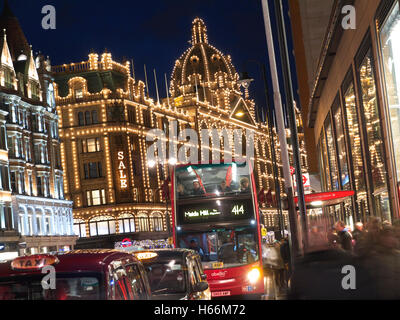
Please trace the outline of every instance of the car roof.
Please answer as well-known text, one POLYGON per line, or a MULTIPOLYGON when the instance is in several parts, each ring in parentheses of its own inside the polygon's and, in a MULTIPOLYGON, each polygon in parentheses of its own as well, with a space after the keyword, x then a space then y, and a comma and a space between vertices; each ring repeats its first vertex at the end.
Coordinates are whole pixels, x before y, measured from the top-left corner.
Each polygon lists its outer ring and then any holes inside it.
MULTIPOLYGON (((74 250, 63 253, 57 253, 53 255, 59 259, 59 263, 54 265, 56 272, 103 272, 111 262, 115 260, 126 259, 131 262, 138 262, 138 259, 131 254, 123 251, 111 249, 86 249, 84 250, 74 250)), ((41 270, 34 271, 22 270, 11 270, 11 264, 12 260, 0 264, 0 277, 4 277, 20 275, 35 274, 41 273, 41 270)))
POLYGON ((174 259, 172 258, 179 259, 184 259, 189 255, 194 255, 199 254, 195 251, 190 249, 178 248, 173 248, 175 249, 169 248, 165 248, 167 249, 156 249, 142 250, 145 251, 155 252, 157 253, 159 258, 174 259))

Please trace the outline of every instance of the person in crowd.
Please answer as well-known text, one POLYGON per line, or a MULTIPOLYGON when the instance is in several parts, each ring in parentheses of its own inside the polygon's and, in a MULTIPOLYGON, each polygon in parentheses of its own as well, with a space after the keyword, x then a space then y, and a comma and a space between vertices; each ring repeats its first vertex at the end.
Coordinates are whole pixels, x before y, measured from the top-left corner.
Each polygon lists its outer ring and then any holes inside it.
POLYGON ((199 253, 200 256, 203 261, 204 257, 204 252, 201 247, 200 247, 195 239, 192 239, 190 242, 190 244, 189 249, 193 250, 199 253))
POLYGON ((243 177, 240 181, 240 190, 242 193, 246 193, 250 192, 250 190, 249 179, 247 177, 243 177))
POLYGON ((319 247, 324 246, 325 248, 327 244, 327 240, 324 236, 319 230, 318 226, 315 225, 311 227, 311 230, 308 237, 309 245, 309 246, 314 247, 319 247))
POLYGON ((345 223, 343 221, 340 221, 336 222, 335 227, 338 237, 338 241, 340 246, 343 250, 351 252, 352 250, 352 238, 351 234, 347 231, 345 223))
POLYGON ((334 226, 328 231, 327 237, 328 241, 328 247, 333 248, 337 248, 339 245, 339 238, 336 232, 336 230, 334 226))
POLYGON ((218 184, 218 191, 222 193, 229 192, 230 192, 233 190, 230 188, 231 187, 226 185, 226 181, 224 179, 220 184, 219 186, 218 184))
POLYGON ((352 233, 353 239, 357 242, 364 234, 365 233, 363 223, 361 222, 357 222, 355 225, 354 231, 352 233))
POLYGON ((194 180, 196 181, 193 181, 193 186, 192 195, 198 196, 199 195, 204 195, 205 193, 198 180, 194 180))
POLYGON ((183 197, 187 196, 187 194, 185 188, 183 184, 179 183, 177 186, 177 192, 179 197, 183 197))

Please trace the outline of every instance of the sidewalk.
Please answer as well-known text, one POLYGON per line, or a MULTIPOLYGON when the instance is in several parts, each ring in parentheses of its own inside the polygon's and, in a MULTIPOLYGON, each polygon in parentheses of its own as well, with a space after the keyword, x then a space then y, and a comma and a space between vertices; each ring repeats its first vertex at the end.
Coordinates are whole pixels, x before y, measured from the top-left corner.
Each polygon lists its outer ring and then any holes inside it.
POLYGON ((287 298, 287 288, 277 288, 274 277, 274 271, 270 269, 266 268, 264 268, 264 282, 265 294, 263 298, 263 300, 286 300, 287 298))

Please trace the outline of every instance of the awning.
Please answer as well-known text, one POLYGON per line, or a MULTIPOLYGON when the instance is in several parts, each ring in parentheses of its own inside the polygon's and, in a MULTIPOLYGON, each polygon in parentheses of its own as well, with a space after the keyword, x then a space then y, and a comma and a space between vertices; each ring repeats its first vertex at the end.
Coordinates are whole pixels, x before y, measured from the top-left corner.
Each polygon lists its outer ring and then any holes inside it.
MULTIPOLYGON (((354 195, 356 193, 353 191, 334 191, 330 192, 306 194, 304 198, 305 198, 305 202, 306 206, 318 207, 329 206, 339 204, 341 203, 348 198, 354 195)), ((295 197, 294 200, 297 205, 298 202, 298 197, 295 197)))

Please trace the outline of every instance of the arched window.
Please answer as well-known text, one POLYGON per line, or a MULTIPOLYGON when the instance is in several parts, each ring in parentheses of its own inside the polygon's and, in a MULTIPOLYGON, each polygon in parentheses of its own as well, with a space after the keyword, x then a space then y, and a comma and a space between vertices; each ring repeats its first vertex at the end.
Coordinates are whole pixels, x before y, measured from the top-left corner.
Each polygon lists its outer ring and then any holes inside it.
POLYGON ((116 233, 116 227, 115 220, 113 217, 109 216, 97 216, 99 217, 92 218, 89 223, 90 235, 91 236, 114 234, 116 233))
POLYGON ((74 219, 74 227, 73 225, 74 234, 79 236, 80 237, 86 237, 86 225, 84 220, 80 219, 74 219))
POLYGON ((137 231, 140 232, 148 232, 150 231, 149 224, 149 219, 146 213, 139 213, 137 216, 137 231))
POLYGON ((152 212, 151 219, 152 219, 153 231, 164 231, 164 227, 162 214, 157 212, 153 213, 152 212))
POLYGON ((122 213, 118 218, 119 229, 119 233, 124 233, 135 232, 135 226, 134 215, 129 213, 122 213))

